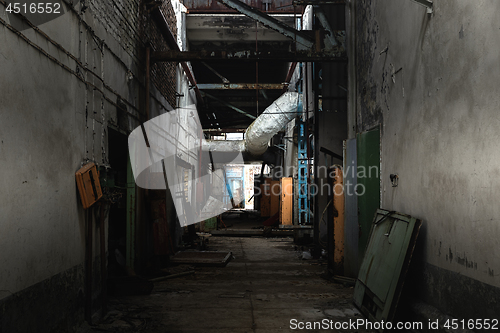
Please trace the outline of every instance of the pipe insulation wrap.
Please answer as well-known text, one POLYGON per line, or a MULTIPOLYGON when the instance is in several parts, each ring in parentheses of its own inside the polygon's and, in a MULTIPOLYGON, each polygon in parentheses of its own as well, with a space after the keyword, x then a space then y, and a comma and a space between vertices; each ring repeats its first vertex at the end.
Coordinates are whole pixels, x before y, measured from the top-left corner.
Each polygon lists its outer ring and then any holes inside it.
POLYGON ((256 119, 252 123, 246 130, 244 140, 202 140, 202 151, 225 152, 245 152, 255 157, 259 157, 266 152, 268 148, 268 144, 272 137, 278 133, 282 129, 293 119, 297 116, 301 95, 296 92, 286 92, 277 99, 256 119))
POLYGON ((241 152, 245 150, 245 140, 202 140, 202 148, 204 151, 221 152, 241 152))
POLYGON ((269 140, 275 135, 289 122, 296 117, 297 113, 300 95, 296 92, 286 92, 272 103, 247 129, 245 133, 245 150, 255 156, 260 156, 267 150, 269 140))

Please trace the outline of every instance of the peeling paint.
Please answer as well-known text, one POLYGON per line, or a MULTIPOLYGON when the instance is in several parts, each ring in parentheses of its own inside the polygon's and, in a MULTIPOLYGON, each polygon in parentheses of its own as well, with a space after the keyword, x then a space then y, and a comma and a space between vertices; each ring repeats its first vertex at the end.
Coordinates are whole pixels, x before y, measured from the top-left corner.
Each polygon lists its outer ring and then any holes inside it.
MULTIPOLYGON (((357 118, 358 132, 362 132, 372 128, 381 123, 383 118, 382 109, 377 100, 377 83, 374 79, 372 71, 372 67, 375 61, 375 55, 377 47, 377 37, 379 29, 378 23, 374 18, 374 4, 369 0, 365 1, 360 1, 358 5, 358 14, 356 20, 356 29, 359 33, 356 46, 357 52, 356 58, 357 70, 359 104, 357 118)), ((382 88, 384 93, 387 88, 382 88)))

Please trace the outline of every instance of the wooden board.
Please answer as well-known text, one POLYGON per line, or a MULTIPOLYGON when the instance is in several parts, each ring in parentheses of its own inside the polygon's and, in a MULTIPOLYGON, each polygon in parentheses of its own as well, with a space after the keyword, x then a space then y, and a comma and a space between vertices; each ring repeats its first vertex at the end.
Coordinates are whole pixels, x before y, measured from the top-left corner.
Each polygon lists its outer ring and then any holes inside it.
POLYGON ((281 202, 280 217, 280 221, 282 225, 293 225, 293 177, 285 177, 281 179, 281 202))

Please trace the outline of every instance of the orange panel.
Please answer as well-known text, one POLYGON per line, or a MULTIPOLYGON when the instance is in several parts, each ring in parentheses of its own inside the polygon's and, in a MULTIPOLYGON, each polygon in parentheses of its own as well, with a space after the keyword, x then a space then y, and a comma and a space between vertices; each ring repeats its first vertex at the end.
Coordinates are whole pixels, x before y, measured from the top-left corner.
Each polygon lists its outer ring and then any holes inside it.
POLYGON ((345 217, 344 202, 343 175, 340 166, 334 169, 335 174, 333 182, 334 184, 334 200, 333 198, 334 209, 339 213, 334 219, 334 242, 335 246, 334 255, 334 262, 338 267, 343 269, 344 253, 344 215, 345 217))
POLYGON ((75 175, 78 189, 84 210, 91 206, 102 197, 102 193, 100 185, 98 172, 96 167, 94 163, 89 163, 77 171, 75 175))
POLYGON ((280 220, 281 224, 286 225, 293 225, 293 177, 285 177, 281 179, 281 201, 280 220))

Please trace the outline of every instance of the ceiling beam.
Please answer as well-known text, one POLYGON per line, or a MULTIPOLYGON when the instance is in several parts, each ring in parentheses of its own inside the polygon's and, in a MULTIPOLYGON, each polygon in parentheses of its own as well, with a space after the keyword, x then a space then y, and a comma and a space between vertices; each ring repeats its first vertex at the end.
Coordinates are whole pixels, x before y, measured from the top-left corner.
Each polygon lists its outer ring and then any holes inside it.
POLYGON ((226 128, 232 126, 243 126, 246 128, 253 122, 247 119, 230 119, 232 120, 224 121, 216 121, 218 120, 206 121, 202 122, 203 129, 204 128, 226 128))
POLYGON ((244 133, 246 130, 246 128, 224 128, 220 129, 203 129, 203 132, 213 134, 211 135, 216 135, 222 133, 244 133))
POLYGON ((309 35, 303 31, 298 30, 287 25, 274 18, 238 0, 217 0, 227 6, 251 18, 267 27, 276 31, 287 37, 288 37, 294 40, 305 48, 310 50, 314 44, 314 38, 309 35))
POLYGON ((347 1, 343 0, 295 0, 297 1, 293 1, 293 5, 297 6, 300 5, 345 5, 347 1))
POLYGON ((279 90, 283 89, 286 85, 282 83, 277 84, 275 83, 258 83, 260 84, 252 83, 226 83, 228 84, 220 83, 214 83, 202 84, 198 83, 198 88, 201 90, 253 90, 257 89, 261 90, 265 89, 272 90, 279 90))
MULTIPOLYGON (((156 7, 151 13, 152 17, 158 25, 159 29, 165 40, 170 48, 176 52, 180 52, 180 49, 172 32, 167 24, 167 20, 159 8, 160 7, 156 7)), ((199 89, 197 86, 196 80, 194 76, 189 67, 185 61, 181 61, 180 63, 189 81, 194 88, 195 89, 195 93, 200 102, 204 102, 199 89)), ((154 61, 153 59, 150 60, 154 61)))
POLYGON ((244 50, 237 51, 215 50, 181 51, 176 51, 170 50, 166 51, 152 52, 152 61, 175 61, 179 62, 192 61, 215 61, 219 60, 230 61, 268 61, 273 60, 277 61, 298 62, 347 62, 347 58, 342 48, 336 48, 333 50, 324 50, 320 52, 308 51, 296 51, 294 52, 278 50, 266 51, 244 50))

